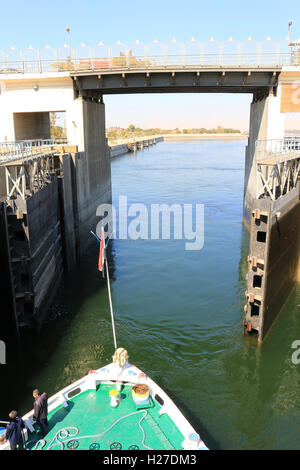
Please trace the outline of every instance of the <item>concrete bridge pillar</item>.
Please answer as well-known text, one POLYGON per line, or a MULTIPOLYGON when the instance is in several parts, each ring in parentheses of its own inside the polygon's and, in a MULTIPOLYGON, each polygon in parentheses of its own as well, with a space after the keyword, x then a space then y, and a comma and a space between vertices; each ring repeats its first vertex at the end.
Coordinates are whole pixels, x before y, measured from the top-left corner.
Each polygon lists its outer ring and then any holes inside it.
POLYGON ((258 95, 254 95, 250 110, 250 125, 248 143, 246 148, 245 165, 244 192, 244 207, 243 220, 245 225, 249 230, 250 222, 250 217, 253 201, 256 197, 256 173, 255 150, 255 144, 257 140, 284 139, 285 123, 285 114, 280 112, 281 98, 281 86, 278 86, 276 96, 272 93, 265 97, 261 97, 258 95))
POLYGON ((85 247, 91 239, 90 232, 87 228, 92 228, 95 224, 91 222, 96 220, 96 210, 99 204, 110 203, 112 199, 111 188, 110 150, 107 144, 105 130, 105 104, 93 101, 80 99, 81 103, 82 121, 82 129, 74 136, 79 140, 83 137, 84 151, 76 154, 74 158, 74 165, 76 169, 76 177, 79 237, 81 247, 80 251, 84 251, 85 247))

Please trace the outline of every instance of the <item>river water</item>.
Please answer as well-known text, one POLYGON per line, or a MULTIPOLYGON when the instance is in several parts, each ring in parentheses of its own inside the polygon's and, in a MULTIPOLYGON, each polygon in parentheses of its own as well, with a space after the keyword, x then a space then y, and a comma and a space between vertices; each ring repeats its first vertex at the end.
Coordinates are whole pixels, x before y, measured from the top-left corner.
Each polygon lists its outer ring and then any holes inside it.
MULTIPOLYGON (((204 204, 204 245, 201 251, 185 251, 185 240, 114 240, 110 242, 109 258, 111 269, 112 295, 115 312, 118 344, 128 349, 131 361, 140 367, 167 391, 201 435, 211 449, 300 449, 299 431, 300 421, 300 366, 292 363, 292 342, 300 338, 300 289, 295 287, 278 319, 273 325, 262 346, 258 346, 255 339, 243 337, 242 324, 249 235, 242 225, 243 188, 245 140, 201 140, 190 142, 160 143, 148 150, 115 158, 112 162, 113 203, 118 206, 119 196, 127 196, 129 203, 204 204)), ((97 268, 98 247, 96 241, 76 273, 64 283, 51 309, 49 320, 39 337, 1 369, 1 417, 14 407, 23 413, 32 407, 31 391, 37 387, 51 394, 86 374, 89 369, 97 368, 111 361, 113 346, 107 292, 97 268)))

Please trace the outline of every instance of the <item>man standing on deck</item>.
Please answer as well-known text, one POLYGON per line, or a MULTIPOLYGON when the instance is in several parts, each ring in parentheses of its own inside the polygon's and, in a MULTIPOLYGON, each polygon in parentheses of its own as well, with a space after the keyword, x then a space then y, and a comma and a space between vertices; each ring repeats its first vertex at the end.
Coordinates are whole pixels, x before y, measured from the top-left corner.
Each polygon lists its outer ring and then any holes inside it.
POLYGON ((47 432, 48 420, 47 421, 48 407, 48 397, 46 393, 45 392, 41 394, 40 393, 38 389, 33 390, 34 404, 34 413, 33 418, 37 423, 40 427, 41 431, 39 434, 42 436, 45 436, 47 432))
POLYGON ((4 442, 9 441, 10 446, 11 450, 18 450, 16 449, 22 450, 24 449, 23 440, 23 435, 22 431, 25 426, 24 422, 21 417, 16 416, 19 414, 14 410, 9 413, 9 417, 10 421, 6 428, 5 435, 1 436, 0 440, 4 440, 4 442))

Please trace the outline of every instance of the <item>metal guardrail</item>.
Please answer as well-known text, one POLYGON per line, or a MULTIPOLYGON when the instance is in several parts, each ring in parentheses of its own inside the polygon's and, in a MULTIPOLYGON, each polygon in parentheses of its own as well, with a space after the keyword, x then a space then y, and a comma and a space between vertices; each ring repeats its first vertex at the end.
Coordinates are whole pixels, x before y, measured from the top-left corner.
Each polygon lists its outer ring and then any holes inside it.
POLYGON ((87 46, 83 43, 79 48, 72 48, 66 45, 57 49, 47 46, 42 49, 35 49, 31 46, 25 50, 19 50, 12 46, 8 51, 0 51, 0 73, 37 73, 58 71, 79 72, 98 70, 131 69, 151 69, 176 66, 183 67, 193 66, 204 67, 221 67, 225 66, 242 67, 279 67, 285 65, 300 65, 300 51, 296 49, 291 49, 289 41, 277 42, 269 38, 265 41, 255 41, 250 38, 245 41, 235 41, 231 39, 221 42, 215 41, 212 37, 209 41, 201 42, 193 39, 187 42, 179 42, 174 39, 166 43, 161 43, 155 40, 151 43, 145 45, 139 41, 128 45, 119 42, 112 46, 107 46, 101 43, 94 47, 87 46))
POLYGON ((256 144, 256 148, 255 153, 256 162, 262 162, 270 160, 274 160, 275 163, 280 163, 284 161, 289 160, 300 157, 300 136, 288 136, 283 139, 257 140, 256 144))
POLYGON ((40 157, 57 151, 57 145, 68 143, 66 139, 46 139, 44 140, 29 140, 13 142, 0 142, 0 164, 6 163, 17 160, 23 160, 40 157))

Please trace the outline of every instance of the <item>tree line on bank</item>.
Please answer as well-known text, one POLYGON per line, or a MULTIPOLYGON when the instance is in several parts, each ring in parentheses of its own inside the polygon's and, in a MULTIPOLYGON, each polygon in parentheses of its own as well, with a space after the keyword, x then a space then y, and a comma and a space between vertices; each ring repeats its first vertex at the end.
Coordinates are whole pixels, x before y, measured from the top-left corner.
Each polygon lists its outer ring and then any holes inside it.
POLYGON ((173 134, 243 134, 239 129, 225 128, 221 126, 217 126, 216 128, 206 129, 208 128, 193 128, 181 129, 177 128, 173 129, 167 129, 155 128, 143 129, 135 126, 132 124, 127 128, 115 127, 111 127, 107 129, 107 137, 110 141, 114 140, 123 139, 134 137, 145 136, 150 135, 173 134))

